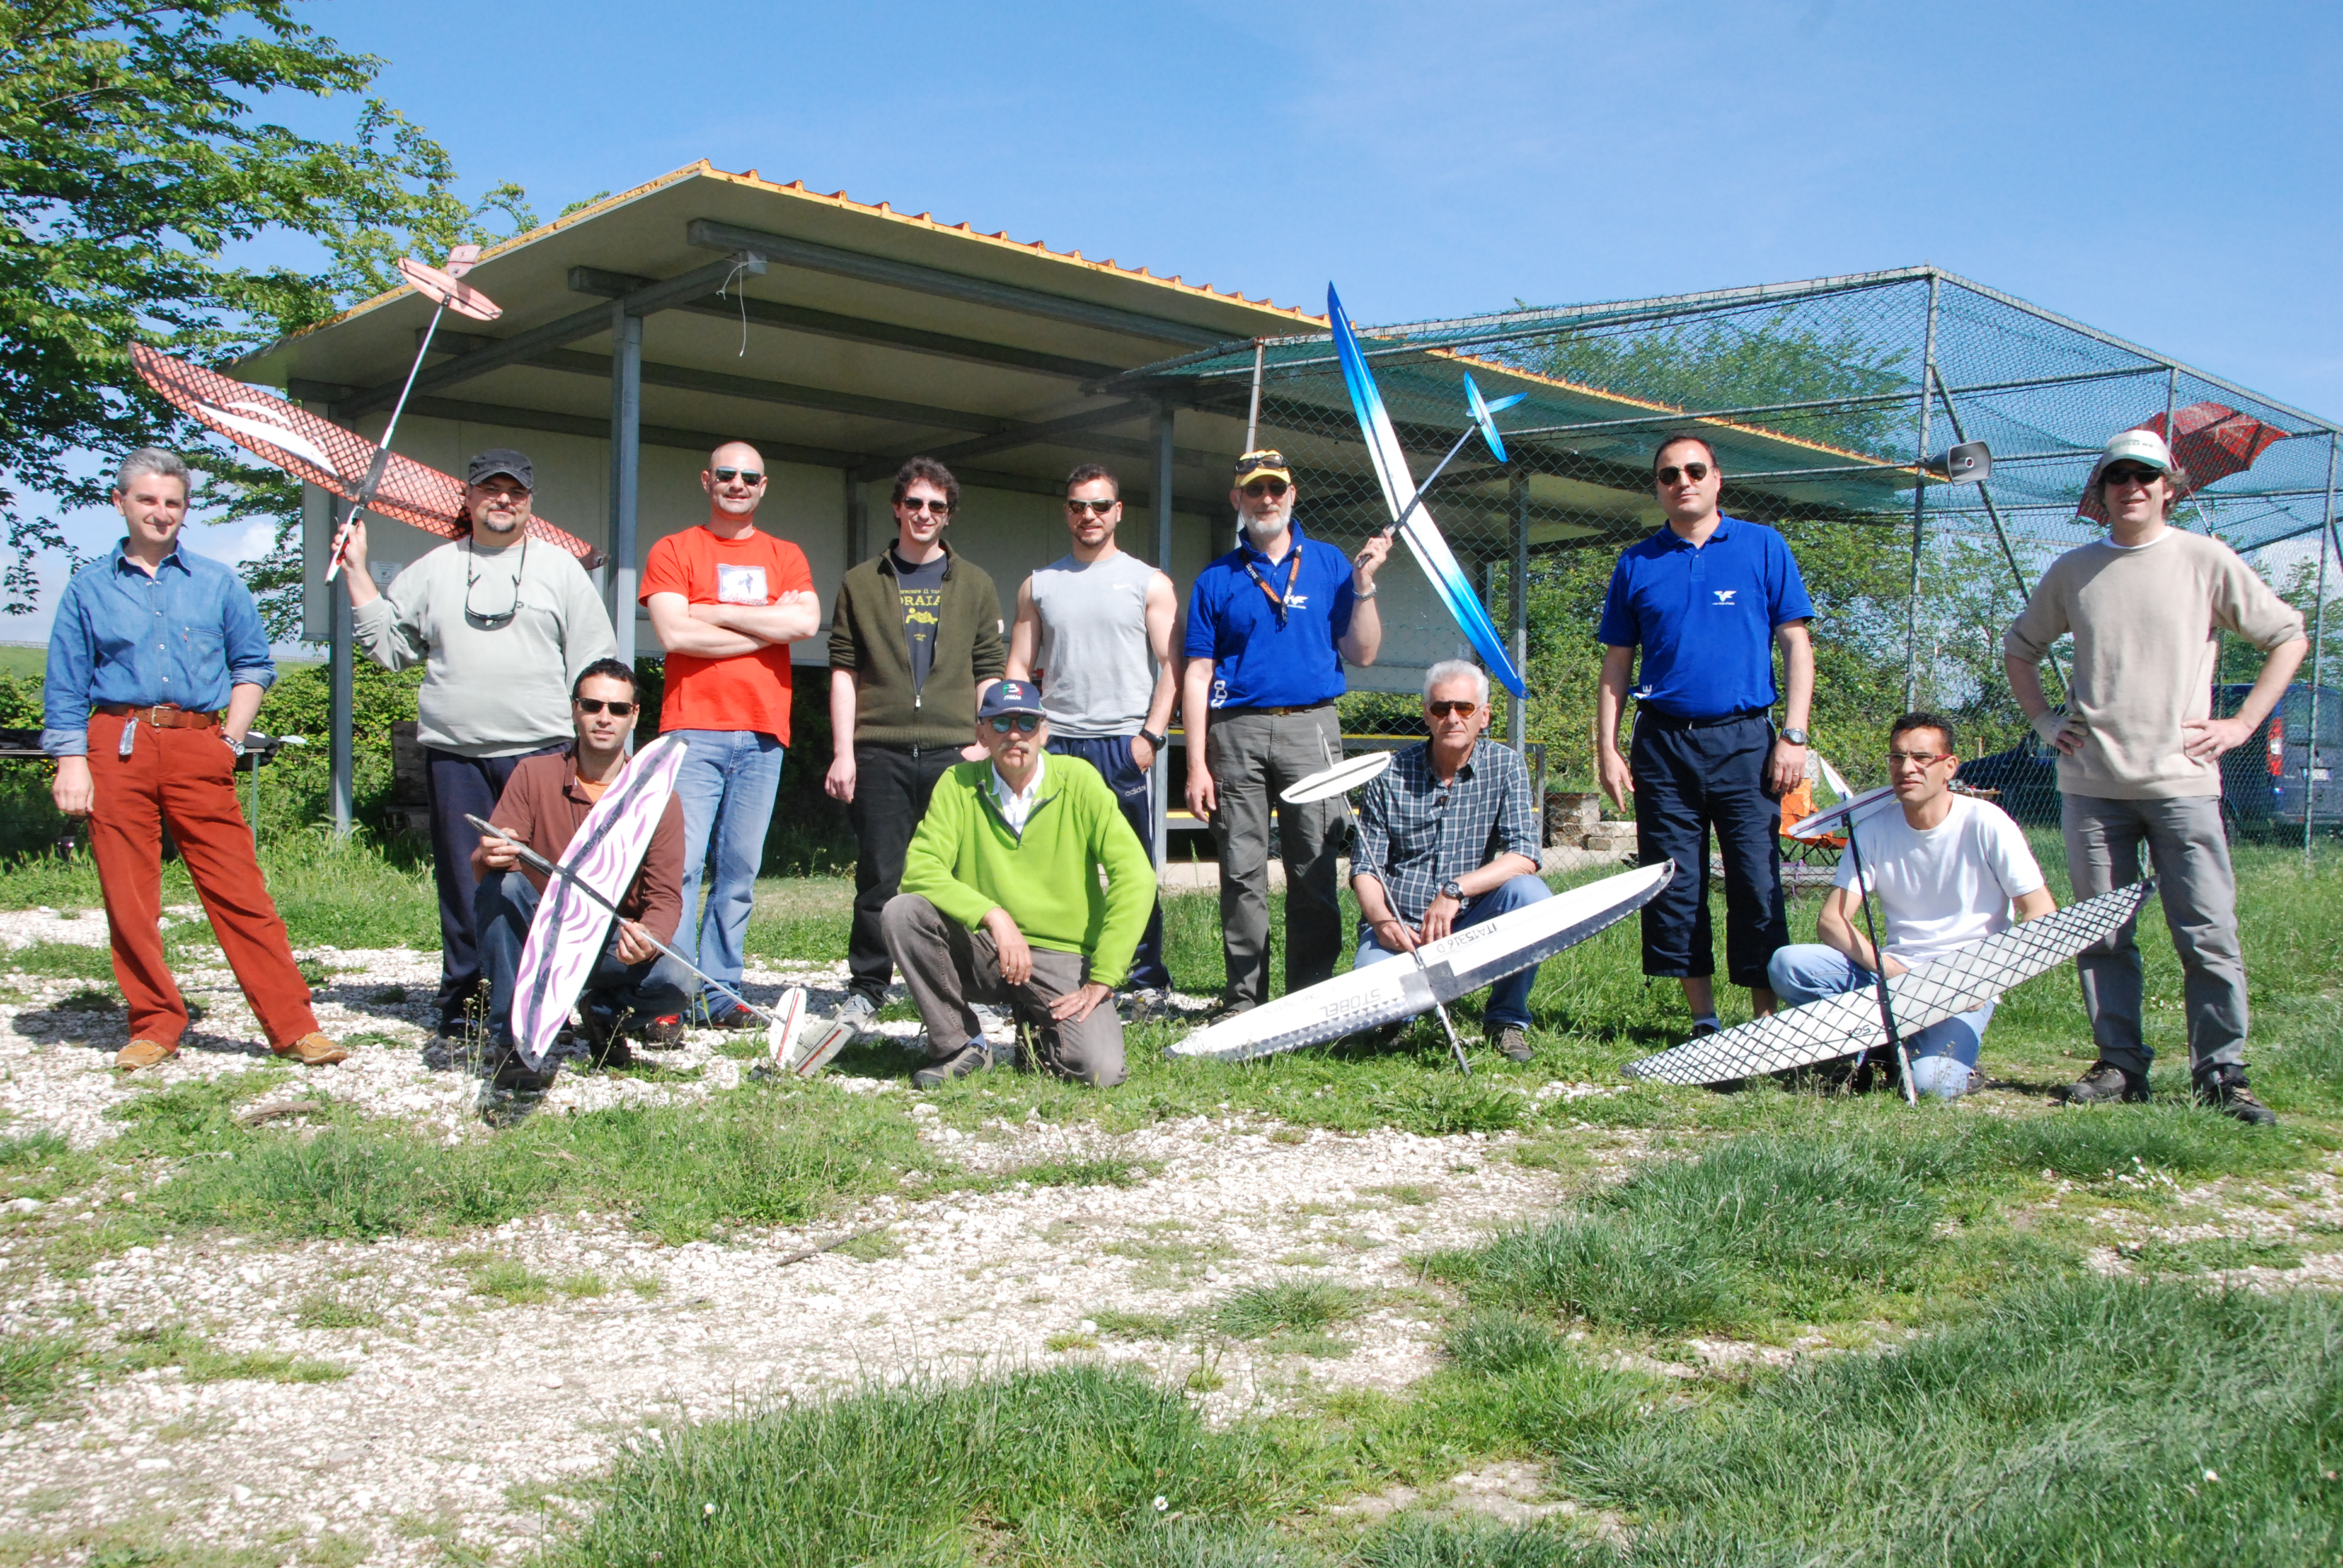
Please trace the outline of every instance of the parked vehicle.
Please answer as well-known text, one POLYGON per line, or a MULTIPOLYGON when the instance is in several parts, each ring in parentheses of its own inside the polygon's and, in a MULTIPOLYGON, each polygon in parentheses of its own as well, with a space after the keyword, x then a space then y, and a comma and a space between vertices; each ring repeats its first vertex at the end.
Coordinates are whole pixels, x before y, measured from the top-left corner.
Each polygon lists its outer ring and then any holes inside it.
POLYGON ((2062 809, 2053 756, 2036 736, 2029 731, 2016 747, 1961 763, 1956 781, 1973 789, 1998 791, 1995 803, 2019 823, 2053 826, 2060 822, 2062 809))

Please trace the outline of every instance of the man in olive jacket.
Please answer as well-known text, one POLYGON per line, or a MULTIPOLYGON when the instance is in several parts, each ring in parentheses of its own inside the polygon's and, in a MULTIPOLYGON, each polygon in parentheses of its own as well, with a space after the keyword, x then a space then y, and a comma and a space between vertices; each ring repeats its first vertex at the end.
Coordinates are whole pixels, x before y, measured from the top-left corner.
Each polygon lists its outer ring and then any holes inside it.
POLYGON ((1006 661, 998 591, 987 573, 950 552, 940 537, 960 498, 958 482, 940 461, 918 457, 904 463, 893 484, 893 507, 900 534, 886 551, 847 572, 837 595, 830 641, 833 761, 824 780, 827 793, 848 804, 859 849, 849 960, 850 990, 836 1017, 859 1027, 882 1005, 894 970, 880 922, 887 904, 898 892, 907 850, 940 776, 970 753, 978 699, 1004 671, 1006 661))

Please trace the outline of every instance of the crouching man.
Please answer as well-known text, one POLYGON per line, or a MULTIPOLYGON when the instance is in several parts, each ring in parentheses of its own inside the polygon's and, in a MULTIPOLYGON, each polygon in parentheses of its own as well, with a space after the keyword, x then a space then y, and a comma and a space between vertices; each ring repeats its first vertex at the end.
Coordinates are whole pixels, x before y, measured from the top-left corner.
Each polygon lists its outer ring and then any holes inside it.
MULTIPOLYGON (((605 658, 583 669, 574 686, 570 708, 575 740, 559 753, 527 758, 516 767, 489 819, 507 838, 483 838, 472 855, 478 883, 474 912, 489 996, 484 1109, 494 1118, 527 1112, 552 1081, 558 1063, 530 1072, 521 1061, 510 1031, 516 972, 546 882, 538 872, 522 867, 516 843, 557 862, 589 811, 628 766, 624 745, 639 706, 635 678, 626 664, 605 658)), ((626 1066, 632 1057, 622 1033, 631 1019, 639 1029, 680 1010, 689 973, 659 953, 650 939, 671 940, 682 913, 683 823, 679 801, 670 796, 601 954, 587 979, 580 1003, 589 1056, 595 1065, 626 1066)))
MULTIPOLYGON (((1844 855, 1817 920, 1820 943, 1785 946, 1770 960, 1769 977, 1781 1000, 1791 1006, 1875 986, 1882 963, 1891 978, 2010 927, 2012 908, 2021 922, 2050 914, 2056 907, 2021 829, 1997 807, 1949 790, 1959 762, 1953 721, 1926 712, 1899 718, 1891 730, 1887 760, 1899 811, 1875 808, 1852 828, 1885 935, 1886 954, 1876 955, 1855 921, 1866 890, 1857 886, 1854 853, 1844 855)), ((1950 1101, 1966 1092, 1996 1003, 1988 1003, 1904 1037, 1916 1091, 1950 1101)))
POLYGON ((1103 1088, 1122 1082, 1125 1071, 1121 1022, 1108 999, 1124 981, 1156 897, 1151 860, 1124 817, 1116 793, 1094 768, 1075 757, 1047 755, 1048 728, 1037 687, 1024 680, 1002 680, 990 687, 979 704, 976 733, 990 759, 955 765, 939 780, 906 856, 900 893, 883 908, 882 935, 926 1025, 929 1063, 912 1075, 915 1088, 930 1088, 994 1065, 970 1004, 1004 1003, 1036 1033, 1039 1068, 1103 1088))
MULTIPOLYGON (((1530 779, 1517 753, 1482 739, 1491 712, 1487 678, 1479 668, 1460 659, 1436 663, 1426 674, 1423 707, 1430 740, 1397 752, 1390 768, 1367 787, 1360 817, 1353 882, 1363 917, 1354 968, 1363 968, 1552 896, 1540 873, 1539 836, 1530 779)), ((1495 982, 1483 1012, 1484 1033, 1493 1047, 1514 1062, 1530 1061, 1528 1002, 1539 965, 1495 982)))

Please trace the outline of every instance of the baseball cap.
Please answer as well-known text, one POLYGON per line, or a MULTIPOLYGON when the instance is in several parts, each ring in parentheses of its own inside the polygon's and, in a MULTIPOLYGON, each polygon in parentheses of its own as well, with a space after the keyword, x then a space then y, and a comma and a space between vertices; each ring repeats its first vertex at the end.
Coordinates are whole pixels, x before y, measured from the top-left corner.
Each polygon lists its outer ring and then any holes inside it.
POLYGON ((986 692, 979 707, 978 717, 980 720, 1008 714, 1041 714, 1043 710, 1038 687, 1028 681, 1003 679, 994 683, 986 692))
POLYGON ((1241 487, 1257 478, 1276 477, 1292 486, 1292 478, 1286 459, 1281 452, 1271 448, 1245 453, 1234 465, 1234 486, 1241 487))
POLYGON ((505 475, 517 480, 532 492, 534 488, 533 466, 526 455, 515 449, 499 447, 482 450, 471 459, 467 474, 468 483, 478 485, 497 475, 505 475))
POLYGON ((2089 483, 2093 487, 2097 485, 2104 471, 2109 465, 2121 461, 2131 462, 2169 474, 2175 467, 2168 447, 2162 437, 2151 430, 2135 428, 2119 432, 2107 443, 2092 471, 2089 483))

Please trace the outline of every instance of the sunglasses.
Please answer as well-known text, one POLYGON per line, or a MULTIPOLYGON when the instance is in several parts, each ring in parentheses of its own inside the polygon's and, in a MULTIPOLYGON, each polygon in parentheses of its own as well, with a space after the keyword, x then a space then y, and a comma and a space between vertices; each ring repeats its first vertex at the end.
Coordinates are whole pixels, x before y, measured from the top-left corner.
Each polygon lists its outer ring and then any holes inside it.
POLYGON ((1655 477, 1658 484, 1664 487, 1673 487, 1679 482, 1680 477, 1688 478, 1695 483, 1704 480, 1712 471, 1708 463, 1690 462, 1680 466, 1670 466, 1658 468, 1655 477))
POLYGON ((1480 706, 1477 702, 1459 700, 1427 701, 1426 713, 1434 718, 1445 718, 1453 715, 1457 717, 1469 719, 1478 712, 1480 706))
POLYGON ((1890 750, 1886 759, 1891 768, 1905 766, 1914 766, 1925 769, 1937 761, 1952 757, 1954 753, 1916 753, 1890 750))
POLYGON ((1029 734, 1037 731, 1042 721, 1041 715, 1017 713, 994 716, 988 720, 992 729, 998 734, 1007 734, 1012 731, 1029 734))
POLYGON ((638 705, 632 701, 628 701, 578 698, 573 699, 578 709, 588 715, 598 715, 607 709, 613 717, 627 718, 634 713, 638 705))
POLYGON ((1068 511, 1079 514, 1086 510, 1094 517, 1102 518, 1121 504, 1119 499, 1081 499, 1069 498, 1065 503, 1068 511))
POLYGON ((1287 481, 1272 478, 1262 478, 1251 481, 1243 487, 1243 492, 1246 496, 1256 498, 1265 496, 1272 498, 1282 497, 1290 487, 1287 481))
POLYGON ((930 512, 939 517, 948 517, 953 508, 949 501, 939 498, 907 498, 896 504, 902 509, 912 514, 918 514, 923 510, 930 512))
POLYGON ((766 476, 759 471, 725 467, 712 469, 712 476, 718 483, 729 483, 737 480, 745 485, 751 487, 762 484, 766 476))
POLYGON ((2122 485, 2137 483, 2142 486, 2149 485, 2165 477, 2162 471, 2133 465, 2118 464, 2108 467, 2102 473, 2103 483, 2122 485))

